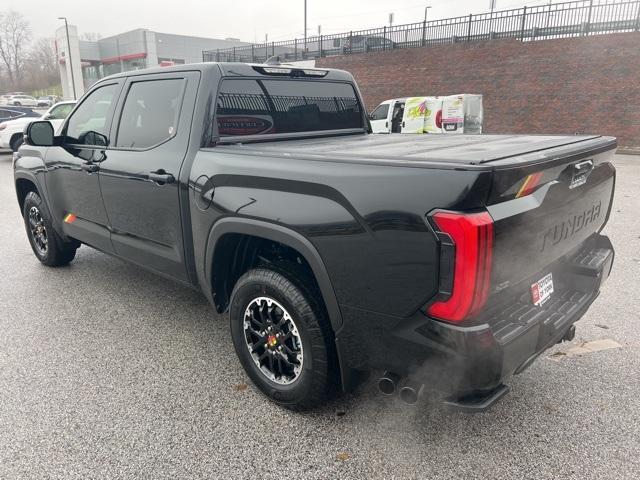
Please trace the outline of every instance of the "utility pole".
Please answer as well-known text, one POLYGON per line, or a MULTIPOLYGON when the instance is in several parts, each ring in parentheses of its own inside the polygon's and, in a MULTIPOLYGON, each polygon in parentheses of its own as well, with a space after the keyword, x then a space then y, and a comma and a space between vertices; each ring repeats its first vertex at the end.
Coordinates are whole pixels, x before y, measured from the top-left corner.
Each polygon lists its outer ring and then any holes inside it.
POLYGON ((389 14, 389 26, 391 27, 393 25, 394 17, 394 13, 392 12, 390 13, 389 14))
POLYGON ((67 57, 69 62, 71 78, 72 82, 73 98, 75 100, 77 99, 76 92, 75 81, 74 76, 72 59, 70 41, 68 26, 67 17, 58 17, 59 20, 64 20, 66 33, 67 45, 67 57))
POLYGON ((306 52, 307 48, 307 0, 304 0, 304 49, 306 52))

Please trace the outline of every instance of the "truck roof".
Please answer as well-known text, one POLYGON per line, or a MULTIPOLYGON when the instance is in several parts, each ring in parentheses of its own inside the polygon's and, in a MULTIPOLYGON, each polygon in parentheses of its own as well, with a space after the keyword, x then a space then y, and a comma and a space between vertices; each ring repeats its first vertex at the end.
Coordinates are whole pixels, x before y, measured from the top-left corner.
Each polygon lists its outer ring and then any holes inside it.
POLYGON ((264 68, 290 68, 298 70, 315 70, 326 71, 327 75, 321 78, 321 80, 332 80, 353 82, 354 80, 351 74, 343 70, 323 68, 316 68, 302 67, 285 63, 279 64, 256 64, 229 62, 202 62, 200 63, 186 64, 167 67, 155 67, 146 69, 117 73, 101 79, 100 82, 106 79, 128 77, 140 75, 190 71, 201 71, 216 70, 216 73, 220 73, 224 76, 256 76, 263 75, 253 67, 264 68))

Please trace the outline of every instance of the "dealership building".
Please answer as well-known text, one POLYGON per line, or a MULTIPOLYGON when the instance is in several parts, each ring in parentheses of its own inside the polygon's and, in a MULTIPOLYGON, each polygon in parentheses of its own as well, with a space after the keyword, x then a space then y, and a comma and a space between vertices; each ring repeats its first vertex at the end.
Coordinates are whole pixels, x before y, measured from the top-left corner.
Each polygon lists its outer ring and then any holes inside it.
POLYGON ((142 29, 138 29, 94 41, 79 40, 76 26, 68 25, 68 32, 63 25, 56 32, 56 48, 64 99, 79 98, 89 86, 105 76, 116 73, 158 66, 167 66, 179 64, 202 62, 202 51, 229 48, 251 44, 237 39, 216 39, 163 33, 142 29))

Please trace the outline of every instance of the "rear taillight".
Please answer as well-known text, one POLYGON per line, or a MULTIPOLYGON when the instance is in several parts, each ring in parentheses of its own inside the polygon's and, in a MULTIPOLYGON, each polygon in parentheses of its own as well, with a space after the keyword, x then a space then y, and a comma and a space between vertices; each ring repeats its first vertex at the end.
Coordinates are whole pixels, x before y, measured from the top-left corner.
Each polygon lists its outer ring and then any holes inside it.
MULTIPOLYGON (((459 322, 475 316, 485 304, 489 291, 494 233, 493 228, 493 220, 488 212, 484 212, 467 214, 454 212, 442 211, 433 214, 432 218, 439 231, 447 235, 453 244, 453 277, 451 293, 447 299, 434 301, 427 309, 427 314, 435 318, 451 322, 459 322)), ((446 276, 451 272, 444 272, 446 276)))

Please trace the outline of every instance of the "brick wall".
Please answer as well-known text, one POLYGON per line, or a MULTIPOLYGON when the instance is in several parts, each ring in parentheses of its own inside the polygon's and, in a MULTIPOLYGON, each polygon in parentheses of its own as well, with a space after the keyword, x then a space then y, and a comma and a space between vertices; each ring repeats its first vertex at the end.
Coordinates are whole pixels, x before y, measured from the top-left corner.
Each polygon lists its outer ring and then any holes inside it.
POLYGON ((317 61, 315 65, 347 70, 354 74, 370 111, 382 100, 396 97, 466 93, 480 93, 484 95, 485 133, 590 133, 616 136, 622 146, 640 146, 640 33, 624 33, 588 37, 527 42, 510 39, 486 42, 400 50, 324 58, 317 61))

